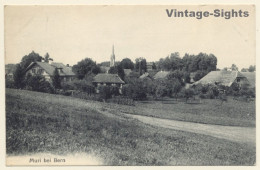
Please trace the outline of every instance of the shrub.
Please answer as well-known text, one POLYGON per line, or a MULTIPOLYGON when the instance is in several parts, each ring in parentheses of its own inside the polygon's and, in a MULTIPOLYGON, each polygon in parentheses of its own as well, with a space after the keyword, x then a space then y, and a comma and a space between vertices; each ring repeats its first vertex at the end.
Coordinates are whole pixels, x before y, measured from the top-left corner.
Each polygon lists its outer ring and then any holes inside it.
POLYGON ((142 100, 146 99, 147 95, 147 91, 145 87, 144 86, 143 82, 140 80, 136 80, 129 84, 124 85, 122 90, 122 94, 125 96, 130 98, 134 100, 142 100))
POLYGON ((167 94, 167 87, 163 85, 159 85, 156 87, 155 96, 156 98, 160 98, 166 96, 167 94))
POLYGON ((112 97, 111 88, 112 87, 108 86, 102 85, 103 86, 99 86, 98 88, 100 96, 100 97, 102 100, 106 100, 112 97))
POLYGON ((56 68, 53 73, 52 79, 52 83, 55 89, 60 89, 61 87, 61 79, 57 68, 56 68))
POLYGON ((73 82, 63 82, 61 83, 61 87, 64 91, 71 90, 76 90, 75 86, 74 86, 73 82))
POLYGON ((193 81, 198 81, 199 80, 203 77, 209 72, 206 71, 198 70, 195 74, 193 78, 195 80, 193 81))
POLYGON ((62 88, 65 90, 76 90, 88 93, 88 95, 93 95, 91 94, 95 93, 95 88, 90 81, 84 80, 73 80, 72 82, 68 82, 62 83, 62 88))
POLYGON ((45 78, 43 76, 39 75, 31 76, 32 75, 27 75, 26 80, 26 87, 24 87, 28 90, 36 91, 41 92, 50 93, 54 93, 54 89, 49 82, 45 81, 45 78))
POLYGON ((111 97, 113 98, 109 99, 109 102, 118 104, 127 105, 133 106, 134 104, 134 103, 133 99, 128 98, 120 96, 115 96, 117 97, 111 97))
POLYGON ((24 88, 25 84, 25 76, 24 71, 19 63, 18 65, 17 63, 16 68, 14 72, 14 76, 13 74, 14 78, 14 86, 19 89, 20 87, 20 89, 24 88))
POLYGON ((184 97, 186 100, 186 104, 188 100, 188 99, 194 96, 194 90, 192 88, 188 88, 188 89, 183 88, 180 93, 180 96, 184 97))
POLYGON ((199 97, 202 99, 206 99, 208 97, 204 94, 200 94, 199 97))
POLYGON ((6 88, 15 88, 14 81, 13 81, 6 79, 5 84, 6 88))

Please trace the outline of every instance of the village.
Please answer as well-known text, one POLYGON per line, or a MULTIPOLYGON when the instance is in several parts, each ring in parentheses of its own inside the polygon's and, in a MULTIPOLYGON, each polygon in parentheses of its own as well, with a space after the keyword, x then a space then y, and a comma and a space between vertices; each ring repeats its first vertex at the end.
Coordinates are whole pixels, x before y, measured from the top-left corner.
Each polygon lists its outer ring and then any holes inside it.
MULTIPOLYGON (((115 59, 114 45, 110 58, 110 62, 105 62, 97 64, 89 58, 83 60, 72 66, 54 62, 47 52, 45 58, 41 57, 36 53, 32 52, 30 57, 24 57, 21 63, 15 68, 6 66, 6 87, 17 88, 24 88, 28 90, 71 95, 77 92, 83 92, 89 95, 100 94, 102 99, 108 99, 114 96, 124 96, 136 100, 145 100, 149 96, 155 99, 160 99, 165 96, 178 98, 179 97, 186 98, 187 100, 195 95, 200 96, 200 98, 220 98, 224 96, 220 94, 240 96, 251 98, 255 96, 255 68, 252 66, 248 69, 243 68, 240 73, 234 63, 231 68, 217 69, 217 58, 213 55, 209 56, 200 52, 201 58, 193 56, 197 62, 195 66, 193 63, 187 66, 181 60, 177 53, 173 53, 165 59, 160 59, 160 62, 148 62, 143 58, 137 58, 134 64, 128 57, 117 63, 115 59), (205 63, 206 59, 210 64, 205 63), (187 67, 195 67, 191 69, 187 67)), ((192 56, 187 57, 182 60, 192 60, 192 56)))

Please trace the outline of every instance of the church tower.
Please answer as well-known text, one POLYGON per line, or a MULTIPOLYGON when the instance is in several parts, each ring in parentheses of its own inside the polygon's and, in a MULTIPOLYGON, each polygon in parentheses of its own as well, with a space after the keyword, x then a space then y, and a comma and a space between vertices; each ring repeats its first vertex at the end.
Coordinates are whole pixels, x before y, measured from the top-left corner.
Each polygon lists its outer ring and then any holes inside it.
POLYGON ((110 67, 114 67, 115 65, 115 57, 114 50, 114 46, 113 44, 112 50, 112 54, 110 58, 110 67))

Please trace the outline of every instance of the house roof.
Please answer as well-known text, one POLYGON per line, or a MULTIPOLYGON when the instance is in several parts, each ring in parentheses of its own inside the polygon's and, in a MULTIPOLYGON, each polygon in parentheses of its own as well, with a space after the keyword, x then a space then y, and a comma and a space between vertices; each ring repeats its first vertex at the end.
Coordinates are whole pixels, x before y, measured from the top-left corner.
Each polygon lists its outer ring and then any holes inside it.
POLYGON ((53 76, 54 71, 57 67, 58 68, 63 70, 59 73, 60 75, 61 76, 74 76, 76 75, 72 72, 72 68, 70 67, 68 67, 61 63, 51 63, 51 64, 43 62, 32 62, 27 68, 26 70, 28 70, 32 68, 35 64, 40 66, 43 69, 50 75, 53 76))
POLYGON ((93 82, 98 83, 113 83, 124 84, 125 82, 116 74, 109 74, 99 73, 101 74, 97 74, 94 78, 93 82))
POLYGON ((171 72, 165 71, 161 71, 159 72, 154 75, 154 79, 163 79, 167 77, 167 75, 171 72))
POLYGON ((147 78, 152 79, 152 78, 148 72, 147 72, 143 74, 138 78, 142 79, 147 78))
POLYGON ((255 72, 243 72, 242 74, 247 78, 249 82, 252 87, 255 87, 256 82, 255 79, 255 72))
POLYGON ((208 73, 208 74, 198 81, 193 84, 200 84, 198 83, 205 84, 212 84, 219 83, 226 86, 231 86, 233 82, 234 82, 237 77, 243 78, 247 78, 245 76, 238 71, 228 71, 223 70, 219 71, 212 71, 208 73))
POLYGON ((124 71, 125 75, 129 75, 132 71, 131 69, 124 69, 124 71))

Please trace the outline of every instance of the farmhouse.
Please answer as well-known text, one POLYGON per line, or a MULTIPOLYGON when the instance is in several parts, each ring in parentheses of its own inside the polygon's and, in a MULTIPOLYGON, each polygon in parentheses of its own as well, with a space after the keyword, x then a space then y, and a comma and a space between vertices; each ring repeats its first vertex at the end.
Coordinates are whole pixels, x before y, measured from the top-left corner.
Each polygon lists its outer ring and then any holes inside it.
POLYGON ((96 88, 102 85, 109 86, 115 86, 119 88, 119 90, 121 90, 124 83, 125 85, 125 82, 116 74, 100 73, 95 76, 93 81, 92 82, 93 84, 96 88))
POLYGON ((153 80, 153 77, 147 72, 143 74, 138 78, 142 79, 146 79, 153 80))
POLYGON ((51 81, 51 77, 52 77, 55 70, 56 69, 58 70, 59 76, 60 76, 62 81, 71 81, 76 78, 76 75, 72 72, 72 68, 69 66, 65 66, 64 64, 60 63, 51 63, 51 64, 44 62, 33 62, 27 67, 26 71, 26 75, 30 74, 33 75, 40 75, 44 76, 47 81, 51 81))
POLYGON ((161 71, 157 73, 156 73, 153 78, 156 79, 165 79, 170 72, 168 71, 161 71))
POLYGON ((255 78, 255 72, 243 72, 242 74, 247 78, 250 84, 250 87, 254 88, 256 83, 255 78))
POLYGON ((233 83, 237 83, 241 85, 242 84, 249 83, 248 79, 241 73, 238 71, 230 71, 223 70, 219 71, 212 71, 208 73, 208 74, 198 81, 194 83, 193 84, 193 85, 200 84, 206 85, 211 84, 216 84, 220 85, 229 86, 230 87, 233 83))

